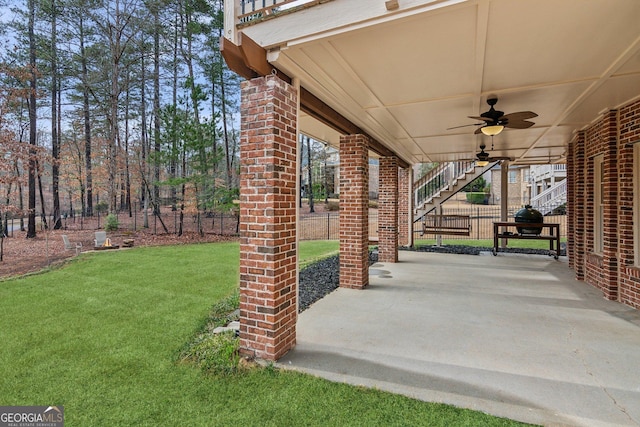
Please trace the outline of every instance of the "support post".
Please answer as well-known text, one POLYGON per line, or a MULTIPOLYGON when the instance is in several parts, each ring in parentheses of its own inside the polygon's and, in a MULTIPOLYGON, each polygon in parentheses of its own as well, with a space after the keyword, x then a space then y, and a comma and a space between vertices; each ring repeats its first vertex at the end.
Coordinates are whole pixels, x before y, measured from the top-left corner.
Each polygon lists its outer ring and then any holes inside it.
POLYGON ((398 242, 399 246, 413 247, 413 190, 412 188, 413 176, 411 168, 398 168, 398 193, 399 197, 398 204, 398 225, 399 229, 398 242))
POLYGON ((243 355, 268 360, 277 360, 295 345, 297 313, 297 235, 296 231, 297 127, 297 92, 295 88, 273 75, 242 82, 240 160, 241 167, 240 188, 240 351, 243 355))
POLYGON ((394 263, 398 261, 398 199, 399 195, 398 188, 398 164, 396 156, 380 157, 379 178, 379 206, 378 210, 379 214, 378 221, 379 225, 378 229, 379 243, 379 261, 394 263))
MULTIPOLYGON (((504 222, 508 221, 508 211, 509 189, 508 181, 509 165, 509 160, 504 160, 501 164, 501 211, 500 213, 501 221, 504 222)), ((507 240, 502 238, 501 243, 501 247, 504 248, 507 246, 507 240)))
POLYGON ((369 138, 360 134, 342 136, 340 140, 340 256, 340 287, 362 289, 369 284, 368 267, 368 184, 369 180, 368 153, 369 138))

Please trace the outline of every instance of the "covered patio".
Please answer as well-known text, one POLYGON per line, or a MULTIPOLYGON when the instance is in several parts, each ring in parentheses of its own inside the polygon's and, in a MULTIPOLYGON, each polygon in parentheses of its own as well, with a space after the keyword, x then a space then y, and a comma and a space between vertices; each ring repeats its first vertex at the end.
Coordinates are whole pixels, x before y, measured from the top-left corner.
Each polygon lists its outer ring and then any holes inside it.
MULTIPOLYGON (((379 159, 380 185, 378 236, 380 260, 390 264, 398 260, 398 246, 410 245, 411 228, 418 211, 412 204, 413 166, 425 162, 451 162, 500 159, 504 186, 509 165, 567 163, 568 267, 574 269, 575 277, 602 289, 606 297, 640 308, 640 215, 640 47, 640 3, 636 0, 595 0, 587 2, 580 0, 388 0, 225 0, 225 28, 220 48, 229 67, 247 80, 242 83, 240 209, 241 258, 240 345, 242 355, 276 361, 297 345, 297 311, 299 167, 301 161, 298 137, 301 132, 339 148, 340 159, 340 287, 365 290, 370 284, 368 269, 368 204, 369 158, 379 159)), ((449 269, 450 280, 459 281, 459 269, 449 269)), ((502 282, 503 277, 495 276, 491 282, 502 282)))
POLYGON ((369 269, 369 287, 366 292, 341 288, 316 303, 300 315, 297 324, 297 345, 279 363, 283 367, 301 370, 332 380, 382 389, 428 401, 448 403, 526 422, 546 425, 597 426, 636 426, 640 424, 640 385, 638 381, 640 345, 640 311, 602 298, 600 291, 577 281, 563 258, 559 262, 548 256, 527 255, 471 256, 400 251, 399 263, 377 263, 369 269))

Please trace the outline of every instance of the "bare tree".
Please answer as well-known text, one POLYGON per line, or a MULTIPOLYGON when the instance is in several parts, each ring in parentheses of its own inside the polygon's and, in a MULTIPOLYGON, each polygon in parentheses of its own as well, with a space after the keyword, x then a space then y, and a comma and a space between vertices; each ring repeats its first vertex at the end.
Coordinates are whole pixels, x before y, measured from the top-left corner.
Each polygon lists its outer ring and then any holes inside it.
POLYGON ((30 154, 28 162, 28 224, 26 238, 36 238, 36 157, 37 131, 37 110, 36 105, 37 83, 36 52, 35 23, 35 17, 36 11, 35 4, 35 0, 28 0, 28 36, 29 44, 30 92, 28 96, 29 128, 29 136, 30 154))

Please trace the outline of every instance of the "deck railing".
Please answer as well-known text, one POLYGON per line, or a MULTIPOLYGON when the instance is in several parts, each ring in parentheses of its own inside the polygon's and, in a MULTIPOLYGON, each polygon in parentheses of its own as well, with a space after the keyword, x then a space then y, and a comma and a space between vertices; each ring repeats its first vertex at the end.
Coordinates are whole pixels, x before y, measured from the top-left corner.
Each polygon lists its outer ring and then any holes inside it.
POLYGON ((319 0, 236 0, 238 5, 237 12, 237 19, 240 24, 245 24, 268 16, 277 14, 281 12, 294 10, 300 7, 307 7, 322 2, 319 0))

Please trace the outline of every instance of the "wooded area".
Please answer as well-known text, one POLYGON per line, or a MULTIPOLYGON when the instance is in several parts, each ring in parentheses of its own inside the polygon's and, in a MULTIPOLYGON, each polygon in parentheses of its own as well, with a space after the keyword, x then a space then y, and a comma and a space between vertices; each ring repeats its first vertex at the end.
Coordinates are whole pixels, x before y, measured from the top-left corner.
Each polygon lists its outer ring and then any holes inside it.
POLYGON ((62 219, 79 215, 90 217, 99 212, 131 212, 136 208, 144 212, 144 226, 148 226, 149 216, 168 204, 178 212, 181 225, 185 215, 211 211, 229 211, 238 195, 238 77, 226 68, 218 48, 223 22, 222 1, 182 0, 23 0, 0 5, 1 34, 0 69, 0 189, 3 236, 9 217, 27 218, 27 237, 35 237, 37 218, 47 227, 62 228, 62 219))

